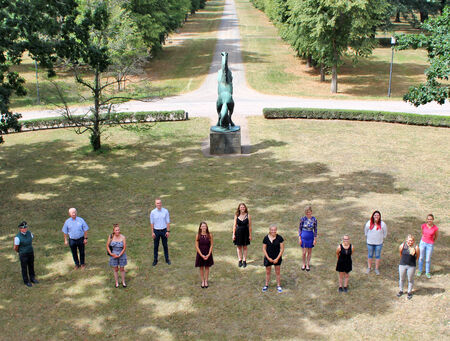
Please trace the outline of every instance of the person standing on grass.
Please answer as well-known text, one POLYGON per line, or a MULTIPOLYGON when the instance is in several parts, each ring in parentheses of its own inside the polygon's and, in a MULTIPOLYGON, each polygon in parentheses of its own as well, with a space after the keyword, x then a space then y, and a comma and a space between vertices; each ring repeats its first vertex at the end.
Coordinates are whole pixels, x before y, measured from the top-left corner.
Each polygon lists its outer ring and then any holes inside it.
POLYGON ((247 207, 244 203, 240 203, 235 213, 233 231, 232 239, 237 248, 238 262, 238 267, 247 267, 247 246, 250 244, 252 237, 251 216, 248 213, 247 207))
POLYGON ((368 266, 366 272, 368 274, 370 273, 372 265, 372 259, 375 255, 375 271, 376 275, 380 275, 379 268, 381 256, 381 253, 383 242, 387 235, 387 227, 385 223, 381 220, 381 213, 377 210, 373 212, 373 213, 370 219, 366 224, 364 230, 365 232, 368 251, 368 266))
POLYGON ((15 236, 14 241, 14 250, 19 253, 19 257, 21 265, 22 275, 24 284, 29 287, 33 287, 31 283, 39 283, 35 277, 34 264, 34 252, 33 248, 32 243, 34 237, 32 233, 28 230, 28 226, 26 221, 22 221, 18 226, 20 232, 15 236))
POLYGON ((420 249, 419 266, 417 276, 420 277, 422 273, 423 267, 423 263, 425 257, 425 265, 426 277, 431 278, 430 268, 431 264, 431 258, 433 251, 435 242, 438 237, 438 227, 434 223, 434 215, 430 213, 427 217, 427 223, 425 223, 421 226, 422 232, 422 237, 419 245, 420 249))
POLYGON ((199 226, 198 232, 196 237, 195 246, 197 252, 196 254, 195 267, 199 267, 200 275, 202 283, 200 288, 208 288, 208 280, 210 268, 214 263, 212 252, 213 250, 213 237, 209 230, 208 226, 206 222, 201 222, 199 226))
POLYGON ((64 244, 70 246, 70 247, 75 265, 75 269, 79 268, 84 269, 85 267, 85 247, 88 241, 87 232, 89 228, 84 219, 77 216, 77 212, 76 208, 69 208, 69 218, 65 222, 63 226, 62 231, 64 234, 64 244), (79 252, 79 258, 78 255, 78 250, 79 252))
POLYGON ((122 281, 122 285, 125 289, 127 286, 125 280, 125 271, 124 267, 127 265, 126 244, 126 237, 121 233, 120 229, 119 224, 113 224, 113 232, 108 238, 106 248, 107 252, 110 256, 109 265, 114 268, 115 288, 119 288, 119 279, 118 272, 120 266, 121 277, 122 281))
POLYGON ((282 292, 281 281, 280 268, 282 261, 282 255, 284 251, 284 240, 282 236, 277 234, 277 225, 271 225, 269 230, 269 234, 264 237, 263 242, 264 265, 266 268, 266 273, 265 286, 261 289, 265 293, 268 289, 271 274, 271 270, 272 264, 275 268, 275 270, 277 285, 277 290, 280 294, 282 292))
POLYGON ((403 295, 403 285, 406 275, 408 280, 408 287, 407 298, 410 299, 412 298, 412 292, 414 281, 414 275, 416 267, 416 261, 420 254, 420 250, 418 246, 414 245, 415 239, 412 235, 408 235, 405 242, 402 243, 399 247, 400 258, 399 271, 399 291, 397 295, 399 297, 403 295))
POLYGON ((352 255, 354 251, 354 248, 352 244, 350 244, 350 239, 348 235, 344 235, 342 242, 336 249, 337 261, 336 269, 339 273, 339 285, 338 292, 340 293, 344 292, 348 292, 348 286, 349 274, 352 270, 352 255))
POLYGON ((316 245, 317 233, 317 220, 312 214, 312 209, 310 205, 305 208, 305 215, 300 220, 298 235, 298 242, 302 249, 302 256, 303 264, 301 269, 303 270, 310 271, 310 261, 312 252, 312 248, 316 245))
POLYGON ((162 202, 160 198, 155 198, 155 209, 152 210, 150 214, 150 221, 152 233, 152 237, 154 241, 154 253, 153 266, 156 266, 158 259, 158 253, 160 238, 162 241, 166 263, 170 266, 171 262, 169 258, 168 245, 168 240, 170 232, 170 218, 169 211, 162 206, 162 202))

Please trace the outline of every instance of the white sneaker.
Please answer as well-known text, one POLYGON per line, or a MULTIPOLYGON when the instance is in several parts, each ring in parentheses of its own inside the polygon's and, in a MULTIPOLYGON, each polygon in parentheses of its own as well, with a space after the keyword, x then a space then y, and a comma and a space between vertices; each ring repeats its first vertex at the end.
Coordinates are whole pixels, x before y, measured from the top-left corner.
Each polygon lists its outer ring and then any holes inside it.
POLYGON ((282 287, 281 286, 277 286, 277 290, 279 294, 280 293, 282 292, 282 287))
POLYGON ((380 275, 380 271, 377 269, 375 269, 375 271, 376 275, 380 275))
POLYGON ((365 273, 368 274, 370 273, 371 269, 372 268, 367 268, 365 273))

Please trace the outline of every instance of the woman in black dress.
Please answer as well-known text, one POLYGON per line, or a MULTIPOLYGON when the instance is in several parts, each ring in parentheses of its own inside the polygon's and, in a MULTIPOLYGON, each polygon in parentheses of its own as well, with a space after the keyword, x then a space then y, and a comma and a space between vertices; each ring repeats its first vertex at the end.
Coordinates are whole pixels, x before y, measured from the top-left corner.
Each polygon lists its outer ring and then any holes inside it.
POLYGON ((271 273, 271 266, 274 265, 275 269, 277 284, 277 290, 280 294, 282 292, 280 271, 280 267, 282 262, 282 255, 284 251, 284 240, 282 236, 277 234, 277 225, 271 225, 270 227, 269 234, 264 237, 263 242, 264 265, 266 268, 266 280, 265 285, 261 291, 266 292, 268 289, 271 273))
POLYGON ((209 230, 208 226, 206 222, 201 222, 199 226, 198 232, 196 238, 195 246, 197 251, 196 257, 195 266, 200 268, 200 275, 202 283, 200 288, 208 288, 208 280, 210 267, 214 264, 212 252, 213 248, 213 237, 209 230))
POLYGON ((239 261, 237 266, 246 268, 247 264, 247 245, 249 245, 252 238, 251 216, 248 213, 247 207, 244 203, 240 203, 235 213, 233 231, 232 239, 237 248, 238 259, 239 261))
POLYGON ((354 251, 354 248, 352 244, 350 244, 350 239, 348 235, 344 235, 342 243, 338 246, 336 251, 337 259, 337 264, 336 269, 339 273, 339 287, 338 292, 348 292, 348 286, 349 274, 352 270, 352 259, 351 257, 354 251), (344 281, 344 288, 342 286, 344 281))

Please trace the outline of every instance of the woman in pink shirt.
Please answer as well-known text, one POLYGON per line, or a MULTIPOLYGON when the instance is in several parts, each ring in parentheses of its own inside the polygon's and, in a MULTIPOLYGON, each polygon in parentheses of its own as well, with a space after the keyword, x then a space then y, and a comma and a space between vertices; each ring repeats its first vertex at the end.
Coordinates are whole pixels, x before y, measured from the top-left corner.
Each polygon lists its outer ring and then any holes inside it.
POLYGON ((418 273, 417 271, 417 276, 420 277, 422 273, 423 265, 423 261, 425 257, 425 270, 427 278, 431 278, 430 268, 431 258, 434 246, 434 242, 435 242, 438 236, 438 227, 434 223, 434 217, 432 213, 427 216, 427 222, 421 226, 422 232, 422 237, 419 245, 420 249, 419 266, 418 273))

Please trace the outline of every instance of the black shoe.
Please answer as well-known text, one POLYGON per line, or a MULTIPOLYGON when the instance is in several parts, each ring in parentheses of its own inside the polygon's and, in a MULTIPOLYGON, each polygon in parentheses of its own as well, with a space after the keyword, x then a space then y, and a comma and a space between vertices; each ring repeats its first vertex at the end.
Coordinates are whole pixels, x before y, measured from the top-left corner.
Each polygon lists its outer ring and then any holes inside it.
POLYGON ((409 300, 412 299, 413 296, 412 293, 408 293, 407 295, 407 299, 409 300))
POLYGON ((158 261, 156 260, 154 260, 152 264, 152 266, 156 266, 158 261))
POLYGON ((122 283, 122 287, 125 288, 127 288, 127 285, 122 283))
POLYGON ((344 287, 343 290, 346 294, 348 291, 348 287, 344 287))
POLYGON ((342 293, 344 291, 342 287, 339 287, 338 290, 339 293, 342 293))
POLYGON ((242 267, 243 263, 242 260, 239 260, 238 267, 242 267))
POLYGON ((247 262, 245 261, 244 260, 242 266, 245 268, 247 266, 247 262))
POLYGON ((32 284, 29 282, 27 282, 23 284, 27 285, 25 286, 32 287, 32 284))
POLYGON ((31 283, 37 284, 40 282, 36 279, 31 279, 31 283))
POLYGON ((170 259, 167 259, 166 262, 168 265, 171 265, 171 263, 170 259))
POLYGON ((399 291, 397 294, 397 297, 401 297, 403 295, 403 291, 399 291))

